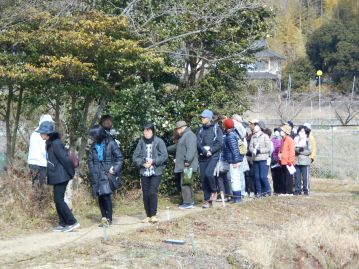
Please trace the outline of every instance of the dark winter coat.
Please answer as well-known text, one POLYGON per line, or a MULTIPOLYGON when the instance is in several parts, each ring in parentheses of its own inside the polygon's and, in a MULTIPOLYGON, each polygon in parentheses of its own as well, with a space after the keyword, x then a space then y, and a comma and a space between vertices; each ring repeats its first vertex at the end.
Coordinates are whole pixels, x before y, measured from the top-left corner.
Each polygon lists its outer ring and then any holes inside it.
POLYGON ((56 132, 51 134, 50 133, 50 138, 46 141, 47 159, 47 176, 49 185, 55 185, 60 184, 66 182, 70 180, 74 177, 75 173, 75 169, 68 155, 68 151, 63 144, 60 139, 60 134, 56 132))
POLYGON ((190 128, 187 127, 184 131, 179 140, 176 146, 176 155, 175 169, 175 173, 183 172, 184 168, 184 162, 188 162, 194 173, 198 170, 198 161, 197 144, 197 140, 196 135, 192 132, 190 128))
POLYGON ((227 161, 230 164, 234 164, 239 163, 243 161, 243 156, 240 154, 239 149, 238 142, 239 138, 235 132, 232 128, 225 136, 224 140, 223 153, 223 159, 227 161))
POLYGON ((210 126, 203 125, 200 128, 197 133, 197 147, 199 155, 199 159, 202 160, 206 160, 210 158, 219 158, 220 153, 221 151, 223 140, 223 133, 221 129, 220 129, 218 125, 211 124, 210 126), (212 154, 210 157, 207 157, 207 150, 205 150, 204 146, 209 146, 212 154))
POLYGON ((105 147, 103 157, 103 161, 99 161, 98 154, 96 148, 95 149, 96 142, 93 143, 90 148, 88 158, 88 163, 89 173, 91 178, 92 184, 92 192, 93 196, 99 195, 98 194, 101 181, 108 179, 108 175, 109 171, 112 166, 115 174, 115 176, 119 176, 122 166, 123 166, 124 158, 118 145, 114 139, 107 135, 104 139, 105 143, 105 147))
MULTIPOLYGON (((162 175, 165 169, 166 164, 168 157, 167 149, 165 144, 163 140, 156 136, 155 136, 153 140, 152 153, 153 164, 156 177, 157 176, 162 175)), ((146 144, 143 138, 141 138, 138 143, 135 150, 132 158, 133 162, 136 167, 140 168, 140 175, 143 175, 145 171, 145 167, 143 165, 145 164, 146 160, 147 153, 146 150, 146 144)))

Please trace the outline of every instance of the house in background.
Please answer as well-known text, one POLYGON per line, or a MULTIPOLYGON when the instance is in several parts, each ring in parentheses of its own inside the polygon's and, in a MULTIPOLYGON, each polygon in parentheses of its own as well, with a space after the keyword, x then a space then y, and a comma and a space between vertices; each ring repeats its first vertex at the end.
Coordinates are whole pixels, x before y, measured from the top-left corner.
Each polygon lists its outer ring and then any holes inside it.
POLYGON ((274 87, 280 87, 282 74, 282 63, 285 59, 285 57, 274 51, 268 48, 267 42, 262 41, 261 45, 257 45, 263 48, 263 50, 256 53, 255 56, 256 60, 254 63, 247 66, 247 74, 246 76, 249 81, 265 81, 269 82, 274 87))

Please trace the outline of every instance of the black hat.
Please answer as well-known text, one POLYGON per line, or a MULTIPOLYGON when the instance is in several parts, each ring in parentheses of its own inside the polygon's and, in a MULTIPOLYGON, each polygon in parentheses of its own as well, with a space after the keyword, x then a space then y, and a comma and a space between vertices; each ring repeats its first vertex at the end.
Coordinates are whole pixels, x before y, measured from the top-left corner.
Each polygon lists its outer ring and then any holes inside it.
POLYGON ((106 139, 107 134, 104 128, 100 125, 96 124, 89 130, 88 134, 96 141, 102 141, 105 137, 106 139))
POLYGON ((153 134, 155 134, 155 127, 153 123, 152 122, 148 122, 143 126, 143 130, 148 129, 152 130, 153 134))
POLYGON ((53 122, 47 121, 45 121, 41 123, 37 131, 35 131, 41 134, 49 134, 54 133, 55 130, 53 122))
POLYGON ((287 122, 290 127, 293 128, 294 127, 294 123, 290 120, 287 122))

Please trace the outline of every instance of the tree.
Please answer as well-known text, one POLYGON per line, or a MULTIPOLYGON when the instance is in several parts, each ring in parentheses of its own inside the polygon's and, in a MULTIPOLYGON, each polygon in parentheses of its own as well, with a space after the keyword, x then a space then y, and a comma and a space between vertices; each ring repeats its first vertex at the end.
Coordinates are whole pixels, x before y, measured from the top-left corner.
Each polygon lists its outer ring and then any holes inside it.
POLYGON ((291 90, 301 92, 310 90, 309 89, 309 81, 315 77, 315 73, 316 71, 307 58, 299 58, 293 62, 287 65, 287 66, 283 73, 282 82, 282 88, 284 89, 288 89, 289 77, 290 75, 291 79, 291 90))
POLYGON ((356 15, 358 11, 358 6, 356 9, 348 8, 343 9, 343 5, 349 3, 353 4, 357 1, 341 1, 338 7, 338 11, 341 16, 334 19, 317 30, 313 34, 310 38, 307 44, 307 51, 310 61, 316 69, 320 69, 329 75, 340 90, 344 91, 349 88, 353 77, 358 75, 359 65, 359 37, 358 33, 359 25, 359 17, 356 15))
MULTIPOLYGON (((18 24, 12 28, 4 31, 0 38, 0 44, 5 67, 0 77, 5 89, 17 88, 24 83, 21 79, 28 77, 37 81, 36 87, 27 87, 29 93, 43 99, 44 104, 53 104, 53 108, 58 116, 58 109, 65 108, 66 125, 70 146, 75 146, 76 141, 81 138, 81 153, 83 155, 87 140, 86 131, 93 120, 89 118, 91 104, 111 99, 115 93, 125 87, 131 87, 150 78, 152 74, 162 69, 163 59, 148 49, 141 48, 139 41, 134 38, 128 30, 128 25, 126 19, 120 16, 109 16, 99 12, 89 12, 57 18, 57 24, 53 24, 53 14, 46 12, 41 13, 29 14, 26 24, 18 24), (11 70, 18 70, 18 76, 12 76, 11 70), (19 56, 13 60, 9 61, 14 53, 19 56)), ((9 90, 6 96, 12 100, 13 93, 9 90)))

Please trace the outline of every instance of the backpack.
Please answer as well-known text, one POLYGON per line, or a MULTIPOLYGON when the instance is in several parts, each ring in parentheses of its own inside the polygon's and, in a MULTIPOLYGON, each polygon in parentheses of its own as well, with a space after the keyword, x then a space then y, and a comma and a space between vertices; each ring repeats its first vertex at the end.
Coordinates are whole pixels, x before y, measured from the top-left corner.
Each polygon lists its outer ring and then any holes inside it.
POLYGON ((237 129, 235 127, 235 132, 238 138, 238 146, 240 154, 244 156, 245 155, 247 154, 248 150, 248 145, 247 141, 245 137, 243 139, 240 135, 237 129))
POLYGON ((79 166, 79 162, 80 164, 77 151, 73 149, 69 149, 68 152, 68 156, 71 161, 74 168, 78 168, 79 166))

